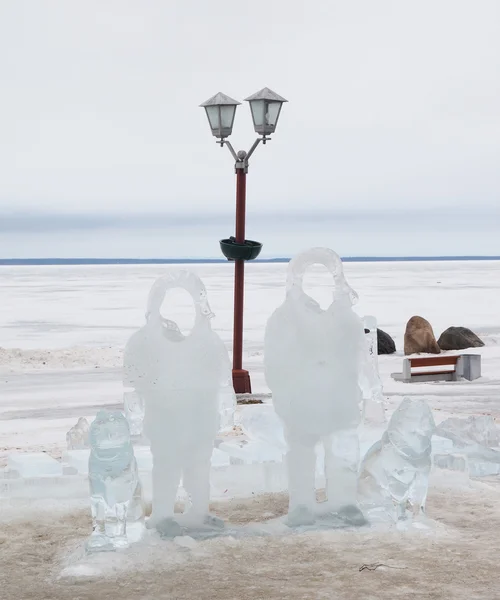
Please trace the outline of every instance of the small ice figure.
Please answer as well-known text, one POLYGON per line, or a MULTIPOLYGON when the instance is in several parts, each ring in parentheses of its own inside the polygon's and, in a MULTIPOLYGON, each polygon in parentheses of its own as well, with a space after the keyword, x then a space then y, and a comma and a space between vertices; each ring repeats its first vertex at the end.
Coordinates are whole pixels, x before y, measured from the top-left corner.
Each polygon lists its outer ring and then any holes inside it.
POLYGON ((144 401, 141 395, 135 391, 128 391, 123 393, 124 407, 124 412, 130 428, 130 434, 133 436, 141 436, 143 432, 144 410, 144 401))
POLYGON ((178 517, 174 521, 174 506, 180 480, 190 497, 190 508, 182 518, 186 525, 196 527, 215 523, 214 518, 209 516, 210 468, 215 437, 220 428, 232 425, 236 401, 231 383, 231 367, 227 350, 223 342, 211 328, 210 319, 214 316, 208 303, 205 287, 198 276, 188 271, 178 271, 159 278, 154 284, 149 295, 145 325, 129 339, 125 350, 124 365, 124 384, 134 388, 145 400, 144 433, 150 442, 153 459, 153 483, 152 514, 147 527, 155 526, 162 535, 179 535, 178 517), (164 318, 159 311, 168 289, 181 288, 189 292, 194 302, 195 314, 194 326, 188 335, 184 335, 174 321, 164 318))
POLYGON ((130 436, 128 422, 120 411, 109 412, 102 410, 97 415, 90 428, 90 437, 89 477, 93 526, 93 532, 86 545, 88 552, 108 551, 128 546, 130 540, 127 534, 128 522, 139 523, 143 518, 142 491, 130 436))
POLYGON ((338 520, 339 514, 352 524, 361 524, 365 522, 357 506, 357 472, 359 461, 359 442, 356 428, 361 421, 360 406, 361 402, 360 371, 366 358, 366 343, 362 321, 351 308, 358 297, 344 279, 341 258, 330 249, 316 248, 302 253, 291 260, 288 266, 286 300, 270 317, 266 326, 264 360, 266 381, 272 391, 274 407, 283 424, 288 451, 286 460, 289 484, 289 506, 288 523, 293 526, 313 524, 317 518, 338 520), (303 291, 303 277, 307 269, 314 264, 324 265, 333 276, 335 286, 332 304, 325 310, 303 291), (315 447, 320 442, 325 450, 325 470, 327 501, 316 505, 315 490, 315 474, 316 458, 315 447))
POLYGON ((364 504, 373 508, 383 508, 395 515, 395 521, 405 521, 407 517, 407 505, 411 506, 414 517, 424 518, 429 476, 431 465, 432 438, 435 428, 432 412, 424 400, 405 398, 393 414, 383 437, 369 449, 360 467, 359 490, 364 504))
POLYGON ((363 422, 366 424, 381 424, 386 422, 385 415, 385 401, 382 384, 379 373, 378 365, 377 324, 375 317, 367 316, 363 318, 366 338, 366 356, 361 373, 361 379, 360 383, 363 394, 363 422))
POLYGON ((84 449, 89 447, 89 426, 88 422, 84 417, 80 417, 77 422, 77 424, 70 429, 66 435, 67 447, 68 450, 77 450, 84 449))

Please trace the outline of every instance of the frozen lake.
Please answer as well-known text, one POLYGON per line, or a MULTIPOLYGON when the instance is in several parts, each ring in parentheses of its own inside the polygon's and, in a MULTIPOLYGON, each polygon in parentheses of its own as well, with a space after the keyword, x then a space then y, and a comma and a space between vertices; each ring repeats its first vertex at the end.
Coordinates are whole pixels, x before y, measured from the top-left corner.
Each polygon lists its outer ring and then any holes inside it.
MULTIPOLYGON (((148 291, 154 280, 168 269, 179 266, 76 266, 0 267, 1 310, 0 317, 0 466, 10 449, 44 449, 58 457, 65 444, 65 433, 80 415, 92 418, 99 406, 118 405, 122 399, 121 373, 122 350, 131 333, 142 325, 148 291)), ((380 357, 380 370, 390 408, 399 402, 404 394, 425 395, 435 412, 437 422, 450 414, 500 414, 500 262, 491 261, 465 262, 345 263, 345 271, 349 282, 361 298, 356 308, 360 315, 376 315, 380 327, 396 339, 397 355, 380 357), (484 339, 487 346, 481 349, 484 377, 479 381, 454 384, 404 384, 393 381, 389 373, 401 370, 403 337, 407 320, 416 313, 431 321, 436 337, 450 325, 468 326, 484 339)), ((268 392, 263 375, 263 342, 265 323, 270 314, 284 300, 286 264, 249 264, 246 271, 244 362, 251 373, 254 392, 268 392)), ((204 279, 215 318, 212 325, 231 349, 233 268, 231 264, 201 264, 188 266, 204 279)), ((306 290, 324 305, 329 302, 332 281, 326 272, 319 268, 306 275, 306 290)), ((187 329, 192 321, 191 298, 180 291, 167 299, 165 315, 171 310, 180 315, 181 328, 187 329)))

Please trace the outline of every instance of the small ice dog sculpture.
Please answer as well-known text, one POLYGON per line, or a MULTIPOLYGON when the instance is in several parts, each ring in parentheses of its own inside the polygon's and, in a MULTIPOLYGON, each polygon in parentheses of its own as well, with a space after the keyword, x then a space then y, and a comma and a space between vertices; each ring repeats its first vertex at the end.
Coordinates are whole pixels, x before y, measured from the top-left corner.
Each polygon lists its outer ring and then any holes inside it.
POLYGON ((431 467, 432 436, 435 428, 432 412, 424 400, 405 398, 393 414, 382 439, 372 446, 365 456, 360 469, 359 486, 360 495, 367 507, 385 508, 390 512, 395 511, 395 521, 403 521, 407 520, 407 504, 411 506, 414 517, 424 517, 429 475, 431 467))
POLYGON ((337 520, 339 515, 351 524, 364 524, 364 519, 356 505, 357 473, 359 458, 359 443, 356 428, 360 422, 361 389, 359 383, 361 369, 367 358, 367 348, 362 321, 351 308, 357 297, 344 278, 342 264, 338 255, 330 249, 316 248, 297 255, 288 265, 286 300, 268 319, 265 336, 265 376, 273 395, 273 402, 276 412, 284 424, 285 438, 288 446, 287 463, 289 486, 289 505, 288 524, 292 526, 314 524, 316 517, 337 520), (325 310, 303 291, 302 282, 306 269, 315 264, 324 265, 333 276, 335 285, 332 304, 325 310), (319 441, 324 446, 327 501, 316 505, 315 492, 315 446, 319 441))
POLYGON ((89 434, 91 450, 89 460, 89 477, 93 526, 93 532, 86 545, 88 552, 108 551, 128 546, 129 540, 127 536, 127 520, 140 521, 143 516, 143 512, 141 488, 127 421, 121 412, 117 411, 112 412, 100 411, 91 425, 89 434))
POLYGON ((152 514, 147 527, 155 526, 163 535, 178 535, 180 527, 178 520, 174 520, 174 507, 181 476, 184 488, 190 496, 190 507, 182 519, 188 526, 197 527, 216 522, 209 516, 210 470, 214 440, 220 427, 231 424, 236 403, 231 381, 231 371, 228 353, 221 339, 211 328, 210 319, 214 316, 208 304, 205 287, 197 275, 187 271, 171 272, 154 283, 149 296, 145 325, 129 339, 125 350, 124 365, 124 385, 133 387, 145 400, 144 433, 150 442, 153 459, 153 485, 152 514), (194 326, 188 335, 183 335, 174 321, 163 318, 159 311, 168 289, 183 288, 192 295, 196 314, 194 326))
POLYGON ((84 417, 80 417, 77 422, 77 424, 70 429, 66 435, 67 446, 68 450, 75 450, 84 449, 89 447, 89 426, 88 422, 84 417))

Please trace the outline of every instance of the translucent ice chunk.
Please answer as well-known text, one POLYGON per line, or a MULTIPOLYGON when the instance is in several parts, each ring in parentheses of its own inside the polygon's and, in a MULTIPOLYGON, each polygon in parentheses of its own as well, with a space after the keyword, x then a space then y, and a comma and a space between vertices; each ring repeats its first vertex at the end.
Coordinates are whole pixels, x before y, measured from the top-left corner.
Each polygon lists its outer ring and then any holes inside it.
POLYGON ((220 423, 219 427, 221 431, 229 429, 234 426, 234 416, 236 404, 236 398, 232 382, 232 375, 228 371, 226 379, 222 384, 219 391, 219 401, 220 423))
POLYGON ((442 469, 446 469, 454 471, 464 472, 468 472, 468 461, 466 456, 462 454, 435 454, 434 457, 434 465, 442 469))
POLYGON ((71 467, 77 471, 77 473, 86 475, 88 472, 89 461, 90 453, 90 449, 80 449, 78 450, 70 450, 66 451, 63 455, 63 460, 71 467))
POLYGON ((128 391, 123 393, 124 407, 124 413, 130 428, 130 434, 133 436, 141 436, 143 432, 144 410, 144 400, 141 394, 140 394, 135 391, 128 391))
POLYGON ((218 449, 223 452, 227 453, 233 460, 242 464, 246 464, 270 462, 282 462, 283 458, 283 451, 262 441, 251 441, 246 443, 233 443, 223 442, 219 445, 218 449))
POLYGON ((273 404, 277 414, 283 423, 285 438, 288 446, 287 465, 289 484, 289 513, 295 515, 316 514, 315 483, 316 443, 322 443, 325 449, 325 467, 328 509, 334 511, 341 503, 356 504, 356 483, 359 448, 356 428, 361 419, 360 408, 362 397, 360 386, 361 369, 368 356, 363 324, 351 307, 358 297, 345 281, 341 259, 334 251, 323 248, 314 248, 298 255, 291 260, 288 267, 286 297, 284 302, 268 319, 265 336, 265 377, 273 395, 273 404), (331 305, 325 310, 303 291, 303 277, 307 269, 314 264, 321 264, 330 271, 335 284, 331 305), (339 436, 344 440, 344 444, 336 444, 334 438, 339 436))
POLYGON ((286 451, 286 444, 284 436, 283 424, 271 404, 256 404, 243 407, 239 415, 238 422, 244 432, 249 437, 255 440, 259 440, 286 451))
POLYGON ((458 447, 463 447, 470 444, 480 444, 486 447, 498 447, 500 444, 500 428, 496 427, 494 419, 490 416, 472 416, 465 419, 461 418, 449 418, 442 422, 436 429, 436 434, 449 439, 458 447))
POLYGON ((222 451, 217 448, 214 448, 212 453, 211 462, 211 467, 225 467, 229 466, 230 462, 230 457, 228 453, 222 451))
POLYGON ((365 424, 382 424, 386 422, 385 415, 385 398, 383 394, 383 388, 379 373, 378 366, 377 333, 377 323, 375 317, 367 316, 364 319, 364 329, 370 331, 365 335, 366 345, 366 352, 360 374, 360 384, 363 394, 363 420, 365 424))
POLYGON ((127 533, 127 522, 132 521, 136 523, 143 519, 142 494, 133 447, 131 443, 128 422, 120 411, 111 412, 100 411, 91 425, 89 436, 91 448, 89 460, 89 477, 93 526, 93 532, 86 545, 88 552, 105 551, 127 546, 130 542, 127 533))
POLYGON ((89 447, 89 426, 88 421, 82 417, 78 419, 77 424, 71 428, 68 432, 66 436, 67 446, 68 450, 77 450, 87 448, 89 447))
POLYGON ((12 453, 8 455, 7 464, 10 471, 15 471, 23 478, 35 478, 61 476, 63 475, 63 467, 61 463, 45 453, 12 453))
POLYGON ((494 463, 480 460, 471 458, 473 459, 469 459, 469 473, 471 477, 482 477, 498 475, 500 474, 500 463, 494 463))
POLYGON ((134 453, 137 464, 139 471, 151 471, 153 467, 153 459, 151 451, 149 447, 145 446, 134 446, 134 453))
POLYGON ((432 446, 431 441, 435 426, 432 413, 424 400, 405 398, 393 414, 383 437, 367 453, 360 468, 359 489, 365 505, 373 507, 384 507, 389 512, 394 505, 396 520, 403 520, 407 519, 407 505, 411 506, 414 516, 424 516, 429 476, 431 465, 431 456, 432 446))
POLYGON ((203 524, 208 516, 210 488, 210 467, 214 441, 219 429, 231 425, 236 404, 234 392, 231 385, 231 367, 227 350, 223 342, 211 327, 210 320, 214 316, 208 303, 206 289, 198 276, 188 271, 173 271, 155 281, 149 294, 145 325, 130 338, 126 346, 124 358, 124 386, 134 388, 145 401, 144 433, 150 442, 153 459, 153 511, 148 527, 174 520, 174 506, 180 479, 191 500, 190 522, 203 524), (160 309, 169 289, 183 288, 190 294, 193 301, 195 314, 194 326, 187 335, 183 334, 175 321, 162 316, 160 309))

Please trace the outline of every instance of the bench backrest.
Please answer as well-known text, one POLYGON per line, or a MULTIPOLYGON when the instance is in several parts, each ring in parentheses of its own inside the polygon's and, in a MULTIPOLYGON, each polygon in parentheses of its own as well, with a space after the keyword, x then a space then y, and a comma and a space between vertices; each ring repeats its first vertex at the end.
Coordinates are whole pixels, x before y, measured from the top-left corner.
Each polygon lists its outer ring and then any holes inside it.
POLYGON ((408 359, 412 368, 443 366, 456 367, 459 357, 458 355, 451 355, 447 356, 426 357, 418 358, 410 358, 408 359))

